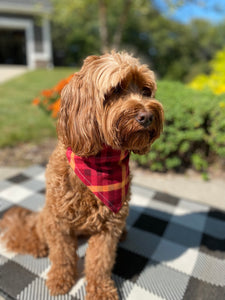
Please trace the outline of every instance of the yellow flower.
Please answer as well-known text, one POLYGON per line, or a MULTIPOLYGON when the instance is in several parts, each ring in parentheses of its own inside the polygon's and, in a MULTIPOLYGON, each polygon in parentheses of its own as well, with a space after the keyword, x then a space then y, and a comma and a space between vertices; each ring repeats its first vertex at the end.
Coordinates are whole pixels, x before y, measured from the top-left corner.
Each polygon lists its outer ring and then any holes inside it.
POLYGON ((189 85, 191 88, 199 90, 205 89, 209 89, 214 93, 218 95, 221 94, 225 93, 225 47, 223 50, 218 52, 215 56, 215 57, 210 63, 212 70, 211 74, 208 75, 202 74, 199 75, 195 78, 193 80, 189 85))
POLYGON ((222 102, 222 100, 219 104, 220 108, 225 108, 225 102, 222 102))

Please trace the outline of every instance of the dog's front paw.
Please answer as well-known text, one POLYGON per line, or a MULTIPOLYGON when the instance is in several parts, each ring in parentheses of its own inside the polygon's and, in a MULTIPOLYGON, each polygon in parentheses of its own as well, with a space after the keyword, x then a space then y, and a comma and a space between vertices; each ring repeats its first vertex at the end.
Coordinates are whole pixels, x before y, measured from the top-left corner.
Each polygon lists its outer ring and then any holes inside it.
POLYGON ((48 274, 46 284, 52 296, 55 295, 66 294, 72 287, 75 283, 76 282, 76 278, 75 273, 70 270, 65 269, 61 268, 51 268, 51 269, 48 274))
POLYGON ((119 300, 119 298, 116 287, 115 288, 114 282, 110 279, 108 280, 104 280, 101 282, 91 282, 89 281, 86 289, 87 293, 86 298, 86 300, 119 300))

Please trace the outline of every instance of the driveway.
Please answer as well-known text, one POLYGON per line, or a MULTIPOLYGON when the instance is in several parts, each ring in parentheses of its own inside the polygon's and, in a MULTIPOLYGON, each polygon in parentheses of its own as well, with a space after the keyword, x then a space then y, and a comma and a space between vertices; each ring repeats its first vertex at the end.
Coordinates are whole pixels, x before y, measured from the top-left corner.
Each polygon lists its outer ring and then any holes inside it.
POLYGON ((26 66, 22 66, 6 65, 0 65, 0 84, 20 75, 28 71, 28 68, 26 66))

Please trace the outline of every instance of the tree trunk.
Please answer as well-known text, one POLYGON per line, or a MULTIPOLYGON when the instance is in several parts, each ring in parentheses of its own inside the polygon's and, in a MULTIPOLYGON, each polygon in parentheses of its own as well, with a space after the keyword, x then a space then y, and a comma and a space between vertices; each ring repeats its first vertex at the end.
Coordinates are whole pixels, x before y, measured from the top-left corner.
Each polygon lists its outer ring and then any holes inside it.
POLYGON ((118 25, 116 31, 114 35, 113 42, 113 48, 116 50, 118 50, 120 46, 125 23, 126 23, 128 16, 132 1, 130 0, 125 0, 123 1, 124 5, 121 11, 121 13, 119 17, 118 25))
POLYGON ((107 7, 106 0, 99 0, 99 20, 100 24, 99 28, 101 44, 101 52, 104 53, 108 52, 109 48, 108 43, 108 36, 107 19, 107 7))

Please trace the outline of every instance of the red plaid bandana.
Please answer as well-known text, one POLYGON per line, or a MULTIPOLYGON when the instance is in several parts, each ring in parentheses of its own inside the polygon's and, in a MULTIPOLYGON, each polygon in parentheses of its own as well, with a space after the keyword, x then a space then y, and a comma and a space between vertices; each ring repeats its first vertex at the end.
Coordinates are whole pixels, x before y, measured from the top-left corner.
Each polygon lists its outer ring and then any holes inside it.
POLYGON ((124 151, 114 150, 110 147, 105 147, 96 156, 82 157, 76 155, 72 152, 71 148, 68 148, 66 154, 70 165, 75 173, 86 186, 114 213, 118 213, 122 206, 127 194, 129 185, 129 151, 124 151))

